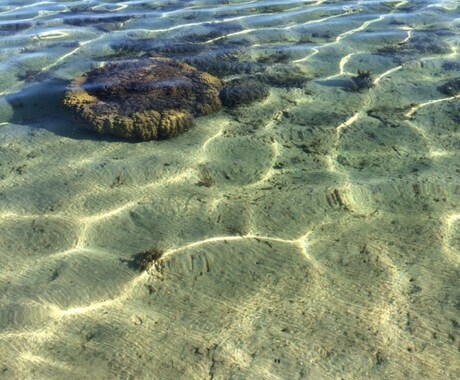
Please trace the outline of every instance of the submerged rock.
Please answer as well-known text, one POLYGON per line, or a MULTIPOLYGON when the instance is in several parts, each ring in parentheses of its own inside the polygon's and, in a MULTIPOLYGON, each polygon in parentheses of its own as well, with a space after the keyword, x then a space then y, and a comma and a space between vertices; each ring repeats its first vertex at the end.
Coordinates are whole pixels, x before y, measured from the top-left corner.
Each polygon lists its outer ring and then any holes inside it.
POLYGON ((161 58, 144 59, 115 62, 94 70, 74 80, 66 92, 63 103, 73 114, 79 124, 86 128, 97 132, 135 140, 149 140, 173 137, 193 126, 193 117, 205 115, 218 111, 221 107, 219 93, 222 88, 221 80, 207 73, 201 72, 190 66, 171 59, 161 58))
POLYGON ((220 99, 223 105, 231 107, 242 105, 265 99, 270 93, 268 86, 258 81, 252 80, 234 80, 228 83, 227 83, 220 93, 220 99))
POLYGON ((75 26, 85 26, 102 24, 107 23, 123 23, 131 19, 133 17, 126 15, 112 15, 109 13, 87 12, 80 12, 79 14, 72 13, 72 16, 67 17, 63 19, 64 24, 75 26))
POLYGON ((460 78, 456 78, 456 79, 451 80, 440 86, 438 88, 439 91, 449 96, 455 96, 460 95, 460 78))
POLYGON ((248 59, 244 56, 245 52, 245 49, 231 49, 218 52, 208 52, 200 55, 185 57, 183 60, 184 62, 214 75, 222 76, 246 74, 253 74, 265 71, 265 65, 259 63, 248 59))
MULTIPOLYGON (((31 28, 33 25, 33 23, 26 21, 20 21, 16 22, 12 21, 8 21, 0 24, 0 32, 6 32, 6 34, 12 34, 31 28)), ((0 35, 3 34, 5 33, 1 33, 0 35)))
POLYGON ((275 64, 268 67, 262 74, 258 75, 258 79, 259 79, 270 85, 278 87, 300 87, 306 82, 310 80, 309 73, 303 68, 297 65, 289 64, 275 64))

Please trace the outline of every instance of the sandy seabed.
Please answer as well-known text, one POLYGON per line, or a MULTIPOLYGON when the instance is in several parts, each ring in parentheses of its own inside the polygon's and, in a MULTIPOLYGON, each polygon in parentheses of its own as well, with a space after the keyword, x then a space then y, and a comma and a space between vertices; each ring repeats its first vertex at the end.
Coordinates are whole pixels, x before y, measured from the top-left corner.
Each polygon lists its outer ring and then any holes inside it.
MULTIPOLYGON (((353 37, 384 20, 372 14, 307 56, 296 58, 297 63, 317 70, 313 80, 299 87, 274 87, 265 101, 197 119, 196 127, 173 140, 129 143, 78 130, 59 106, 63 90, 47 81, 49 96, 39 97, 43 83, 26 85, 17 96, 8 95, 0 105, 3 123, 0 129, 0 379, 455 379, 460 371, 459 340, 460 169, 459 98, 440 93, 438 87, 456 75, 442 66, 459 58, 456 49, 399 64, 381 55, 366 53, 376 41, 353 37), (364 64, 373 68, 374 87, 364 92, 351 92, 346 81, 364 64), (160 264, 142 272, 132 264, 137 254, 153 248, 164 253, 160 264)), ((411 32, 401 31, 400 41, 410 42, 411 32)), ((60 75, 65 77, 71 69, 63 67, 60 75)))

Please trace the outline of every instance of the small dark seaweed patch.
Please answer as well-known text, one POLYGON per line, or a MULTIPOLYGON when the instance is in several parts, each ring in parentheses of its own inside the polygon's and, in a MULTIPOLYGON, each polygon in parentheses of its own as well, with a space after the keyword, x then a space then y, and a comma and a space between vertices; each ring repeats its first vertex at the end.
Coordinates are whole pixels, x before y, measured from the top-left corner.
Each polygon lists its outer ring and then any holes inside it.
POLYGON ((139 272, 147 271, 153 268, 159 272, 163 267, 163 251, 156 248, 152 248, 134 255, 132 259, 126 261, 131 269, 135 269, 141 271, 139 272))
POLYGON ((352 77, 353 86, 353 90, 356 91, 361 91, 366 90, 372 87, 373 86, 373 82, 370 71, 364 70, 358 70, 358 75, 354 77, 352 77))

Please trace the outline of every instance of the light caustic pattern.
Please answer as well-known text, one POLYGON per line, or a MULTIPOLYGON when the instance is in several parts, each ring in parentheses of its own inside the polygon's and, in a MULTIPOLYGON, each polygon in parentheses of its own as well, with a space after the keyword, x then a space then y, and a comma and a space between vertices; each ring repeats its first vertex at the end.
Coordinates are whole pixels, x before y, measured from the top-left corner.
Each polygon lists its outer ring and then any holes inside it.
POLYGON ((1 89, 0 171, 0 379, 119 378, 203 379, 208 378, 400 378, 454 378, 458 370, 458 317, 456 307, 460 241, 458 95, 445 95, 439 89, 458 72, 458 32, 451 21, 460 17, 456 2, 408 1, 187 1, 172 0, 166 4, 134 2, 119 5, 95 1, 81 8, 55 2, 17 2, 0 8, 0 32, 9 36, 1 41, 1 66, 5 76, 1 89), (259 78, 272 87, 265 101, 198 119, 196 127, 173 140, 135 144, 102 140, 69 128, 70 120, 53 116, 60 106, 35 89, 48 89, 102 62, 131 55, 137 57, 145 54, 170 56, 227 78, 259 78), (150 269, 140 271, 136 255, 154 247, 163 254, 150 269), (371 70, 372 86, 359 92, 351 79, 360 70, 371 70))

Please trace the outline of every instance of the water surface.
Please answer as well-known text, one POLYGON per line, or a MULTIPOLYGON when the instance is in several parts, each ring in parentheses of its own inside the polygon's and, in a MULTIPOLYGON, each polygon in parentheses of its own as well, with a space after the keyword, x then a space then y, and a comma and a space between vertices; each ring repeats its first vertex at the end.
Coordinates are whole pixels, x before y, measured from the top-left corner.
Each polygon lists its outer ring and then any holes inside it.
POLYGON ((459 98, 455 90, 446 93, 444 84, 459 78, 460 7, 457 1, 245 1, 241 0, 165 1, 0 1, 0 379, 356 379, 454 379, 459 371, 460 130, 459 98), (79 128, 60 104, 66 88, 74 77, 112 61, 152 56, 174 58, 228 81, 235 78, 260 80, 270 86, 270 96, 262 101, 197 118, 195 127, 175 139, 130 143, 79 128), (151 248, 163 253, 162 261, 141 272, 136 257, 151 248), (358 70, 371 72, 370 88, 356 88, 358 70))

